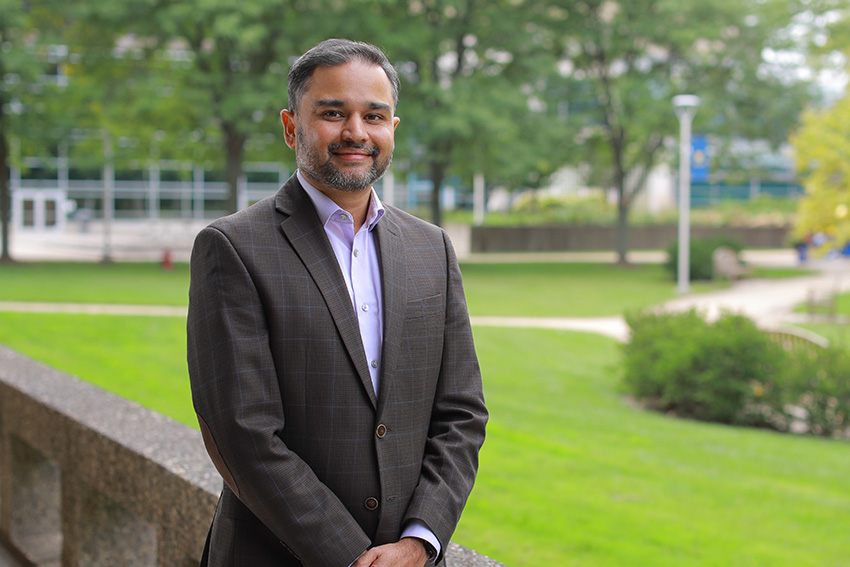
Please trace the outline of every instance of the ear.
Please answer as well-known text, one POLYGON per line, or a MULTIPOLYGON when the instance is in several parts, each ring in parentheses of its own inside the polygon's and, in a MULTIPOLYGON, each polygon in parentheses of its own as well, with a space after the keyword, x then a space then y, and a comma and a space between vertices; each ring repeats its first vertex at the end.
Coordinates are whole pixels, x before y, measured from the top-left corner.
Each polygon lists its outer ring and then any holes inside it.
POLYGON ((285 142, 290 149, 295 149, 296 145, 296 118, 294 113, 284 108, 281 112, 281 121, 283 126, 285 142))
POLYGON ((393 119, 393 130, 395 130, 398 125, 400 121, 400 118, 396 116, 394 116, 393 119))

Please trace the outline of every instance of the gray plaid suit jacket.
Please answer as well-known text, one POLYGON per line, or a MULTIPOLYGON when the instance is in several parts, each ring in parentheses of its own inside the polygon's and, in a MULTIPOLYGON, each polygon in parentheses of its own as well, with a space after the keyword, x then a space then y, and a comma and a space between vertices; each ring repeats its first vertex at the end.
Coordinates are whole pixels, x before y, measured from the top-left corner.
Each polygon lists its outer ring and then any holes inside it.
POLYGON ((397 541, 407 520, 420 519, 437 535, 445 551, 473 485, 488 418, 458 264, 444 231, 390 206, 376 227, 383 286, 384 336, 380 399, 373 390, 354 309, 335 256, 312 203, 293 175, 277 194, 235 214, 219 219, 198 234, 192 254, 188 338, 188 357, 193 399, 206 446, 225 483, 210 532, 209 566, 269 566, 346 567, 367 547, 397 541))

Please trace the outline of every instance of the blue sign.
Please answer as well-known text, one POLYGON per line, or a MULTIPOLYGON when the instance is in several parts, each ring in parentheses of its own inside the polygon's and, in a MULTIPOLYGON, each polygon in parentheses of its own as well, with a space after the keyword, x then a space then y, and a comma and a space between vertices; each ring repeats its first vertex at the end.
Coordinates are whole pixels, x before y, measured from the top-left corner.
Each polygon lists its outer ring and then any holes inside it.
POLYGON ((698 135, 692 137, 691 160, 691 181, 695 183, 705 183, 709 181, 710 167, 710 158, 709 154, 708 141, 706 135, 698 135))

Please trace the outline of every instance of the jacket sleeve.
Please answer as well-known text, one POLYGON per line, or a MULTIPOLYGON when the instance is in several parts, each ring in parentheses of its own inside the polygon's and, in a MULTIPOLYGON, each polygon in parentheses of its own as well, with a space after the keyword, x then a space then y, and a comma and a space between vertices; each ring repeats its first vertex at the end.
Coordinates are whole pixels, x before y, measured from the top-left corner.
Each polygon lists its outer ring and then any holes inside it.
POLYGON ((437 562, 442 560, 473 486, 478 468, 478 455, 484 440, 488 413, 484 401, 482 381, 474 344, 462 283, 461 274, 454 251, 447 235, 443 232, 447 266, 446 312, 445 317, 442 359, 419 482, 407 511, 405 522, 415 518, 424 522, 440 540, 441 552, 437 562))
POLYGON ((309 466, 280 440, 285 418, 278 381, 270 349, 266 314, 252 277, 230 239, 220 229, 209 227, 198 234, 192 254, 189 313, 187 322, 188 360, 193 400, 207 449, 218 470, 236 496, 307 566, 344 567, 354 561, 370 544, 370 540, 334 493, 318 479, 309 466))

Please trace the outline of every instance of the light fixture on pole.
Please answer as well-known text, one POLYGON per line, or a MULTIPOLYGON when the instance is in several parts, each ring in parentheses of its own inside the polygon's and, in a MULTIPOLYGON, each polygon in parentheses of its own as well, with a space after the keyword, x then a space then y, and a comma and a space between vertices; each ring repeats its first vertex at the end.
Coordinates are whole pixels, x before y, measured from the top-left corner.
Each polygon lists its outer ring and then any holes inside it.
POLYGON ((679 191, 678 257, 678 291, 683 294, 689 292, 690 244, 690 193, 691 171, 691 129, 692 121, 700 102, 699 96, 684 94, 675 96, 672 100, 675 112, 679 120, 680 126, 679 191))

